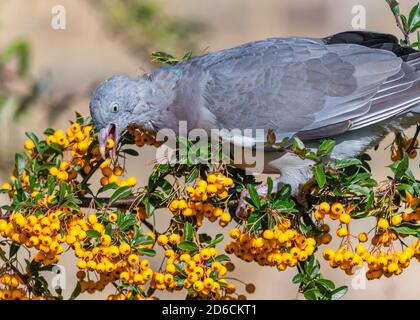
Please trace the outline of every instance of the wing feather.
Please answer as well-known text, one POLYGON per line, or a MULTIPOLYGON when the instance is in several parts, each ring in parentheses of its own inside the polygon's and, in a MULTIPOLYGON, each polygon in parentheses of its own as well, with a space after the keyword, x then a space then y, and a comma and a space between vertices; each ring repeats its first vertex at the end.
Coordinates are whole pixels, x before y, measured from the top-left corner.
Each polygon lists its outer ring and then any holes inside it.
MULTIPOLYGON (((412 86, 419 78, 418 72, 391 52, 352 44, 340 44, 326 45, 321 40, 302 38, 274 38, 260 41, 206 55, 192 60, 207 76, 203 91, 205 106, 216 118, 221 127, 227 129, 273 129, 279 140, 298 134, 305 137, 318 139, 336 135, 375 122, 405 110, 414 100, 412 86)), ((411 63, 415 65, 418 61, 416 55, 411 63)))

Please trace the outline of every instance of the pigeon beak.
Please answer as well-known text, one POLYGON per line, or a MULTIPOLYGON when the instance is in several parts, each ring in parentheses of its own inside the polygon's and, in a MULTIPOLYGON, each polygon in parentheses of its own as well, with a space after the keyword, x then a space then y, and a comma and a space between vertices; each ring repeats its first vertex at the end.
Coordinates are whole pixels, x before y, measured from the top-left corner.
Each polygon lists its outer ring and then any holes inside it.
POLYGON ((118 132, 116 124, 112 123, 110 123, 104 128, 99 132, 98 136, 100 153, 103 159, 106 159, 106 144, 108 139, 112 139, 114 142, 114 146, 112 150, 112 154, 115 158, 116 153, 116 149, 119 141, 118 132))

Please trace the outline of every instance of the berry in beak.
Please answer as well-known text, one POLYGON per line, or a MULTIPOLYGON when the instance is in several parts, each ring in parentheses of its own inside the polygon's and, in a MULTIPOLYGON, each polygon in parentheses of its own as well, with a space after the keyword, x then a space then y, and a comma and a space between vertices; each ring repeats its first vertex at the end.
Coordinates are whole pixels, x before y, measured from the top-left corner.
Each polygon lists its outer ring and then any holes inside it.
POLYGON ((119 139, 118 134, 117 128, 116 124, 112 123, 110 123, 104 129, 100 130, 98 136, 100 152, 103 159, 106 159, 106 151, 109 149, 113 150, 112 151, 112 155, 115 156, 116 154, 116 150, 119 139), (107 147, 109 139, 110 140, 114 141, 112 147, 107 147))

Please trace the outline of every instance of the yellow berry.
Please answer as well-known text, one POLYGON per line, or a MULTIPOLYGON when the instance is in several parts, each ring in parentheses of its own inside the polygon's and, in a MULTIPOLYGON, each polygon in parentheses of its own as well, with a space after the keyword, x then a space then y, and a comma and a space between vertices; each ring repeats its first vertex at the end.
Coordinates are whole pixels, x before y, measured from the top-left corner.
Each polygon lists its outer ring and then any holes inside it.
POLYGON ((330 210, 330 205, 326 202, 322 202, 319 207, 320 212, 324 214, 328 214, 330 210))
POLYGON ((241 232, 238 228, 234 228, 230 230, 230 237, 234 239, 238 239, 240 237, 241 233, 241 232))
POLYGON ((98 221, 97 215, 95 214, 89 214, 88 217, 88 222, 92 225, 97 223, 98 221))
POLYGON ((344 224, 349 224, 351 219, 351 216, 350 215, 346 213, 342 213, 340 216, 340 222, 342 222, 344 224))
POLYGON ((389 225, 389 224, 388 220, 384 219, 385 218, 380 218, 377 224, 377 226, 380 231, 384 231, 388 229, 389 225))
POLYGON ((133 187, 137 184, 137 181, 135 177, 129 177, 127 180, 127 182, 128 186, 133 187))
POLYGON ((335 254, 334 250, 330 249, 326 249, 323 251, 323 255, 324 259, 329 260, 330 260, 334 259, 335 255, 335 254))
POLYGON ((81 128, 80 124, 76 123, 73 123, 70 128, 71 130, 74 134, 79 132, 81 129, 81 128))
POLYGON ((175 244, 179 243, 180 239, 178 234, 171 234, 169 237, 169 242, 174 245, 175 244))
POLYGON ((12 188, 11 184, 7 183, 4 183, 1 187, 2 190, 10 190, 8 191, 12 190, 12 188))
POLYGON ((57 179, 59 180, 63 180, 63 181, 68 179, 68 177, 69 177, 67 172, 65 171, 59 171, 57 175, 57 179))
POLYGON ((220 216, 220 220, 223 222, 226 222, 227 223, 231 221, 231 217, 230 213, 226 212, 225 212, 220 216))
POLYGON ((130 253, 131 249, 130 245, 126 243, 122 243, 121 245, 120 243, 119 249, 120 253, 124 255, 126 255, 130 253))
POLYGON ((118 177, 122 175, 124 171, 122 167, 116 166, 118 167, 115 167, 113 171, 114 175, 118 177))
POLYGON ((334 203, 331 208, 331 210, 332 214, 337 215, 341 215, 344 211, 344 209, 341 203, 334 203))
POLYGON ((200 251, 200 255, 201 259, 203 259, 205 261, 211 258, 211 253, 209 249, 207 248, 205 248, 200 251))
POLYGON ((193 285, 194 290, 195 290, 199 292, 200 292, 204 289, 204 285, 202 281, 195 281, 193 285))
POLYGON ((78 260, 77 263, 77 267, 80 269, 85 269, 87 266, 86 261, 82 260, 78 260))
POLYGON ((35 144, 32 140, 28 139, 30 140, 26 140, 24 144, 25 149, 28 150, 33 150, 35 148, 35 144))
POLYGON ((138 264, 139 260, 138 256, 134 254, 130 254, 127 259, 128 263, 132 266, 134 266, 138 264))
POLYGON ((118 215, 115 213, 110 213, 108 217, 108 220, 111 222, 116 222, 118 218, 118 215))
POLYGON ((348 235, 348 231, 347 228, 341 228, 337 229, 337 236, 342 237, 346 237, 348 235))
POLYGON ((366 242, 368 240, 368 236, 367 233, 363 232, 364 233, 360 233, 358 236, 358 240, 362 243, 366 242))
POLYGON ((106 147, 108 150, 113 148, 115 145, 115 143, 113 139, 107 139, 106 142, 106 147))
POLYGON ((167 245, 169 240, 167 236, 163 234, 159 235, 157 239, 157 243, 162 246, 163 246, 167 245))
POLYGON ((217 181, 217 176, 214 174, 209 174, 207 177, 207 182, 213 184, 217 181))
POLYGON ((398 215, 396 215, 392 217, 391 219, 391 223, 394 227, 395 226, 399 225, 402 221, 402 216, 398 215))
POLYGON ((263 235, 262 235, 264 239, 269 240, 273 239, 274 237, 274 232, 272 230, 268 229, 266 230, 264 230, 263 235))

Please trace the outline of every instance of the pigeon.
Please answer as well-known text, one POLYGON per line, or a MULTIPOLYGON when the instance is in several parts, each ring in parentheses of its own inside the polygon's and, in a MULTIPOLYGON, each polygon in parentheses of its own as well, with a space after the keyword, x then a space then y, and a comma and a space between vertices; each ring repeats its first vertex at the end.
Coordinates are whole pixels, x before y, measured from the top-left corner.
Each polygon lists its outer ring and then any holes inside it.
MULTIPOLYGON (((411 48, 400 46, 397 38, 392 35, 362 31, 348 31, 324 38, 286 37, 261 40, 191 58, 176 65, 165 65, 134 80, 124 76, 114 76, 104 81, 93 91, 90 101, 90 110, 93 121, 99 131, 98 136, 101 152, 104 153, 106 139, 111 138, 117 142, 128 126, 135 124, 153 133, 167 128, 179 134, 179 121, 186 121, 189 131, 200 127, 208 132, 214 129, 234 129, 269 132, 274 133, 277 142, 296 137, 303 141, 307 147, 316 148, 325 139, 335 139, 336 145, 329 158, 336 160, 356 157, 379 143, 389 133, 403 130, 420 122, 420 53, 411 48)), ((300 185, 311 179, 313 161, 302 159, 291 152, 275 150, 263 142, 267 136, 244 135, 242 140, 236 135, 224 136, 236 147, 261 150, 264 157, 263 173, 279 174, 275 185, 289 184, 296 193, 300 185)), ((240 164, 235 164, 238 168, 247 167, 240 164)))

